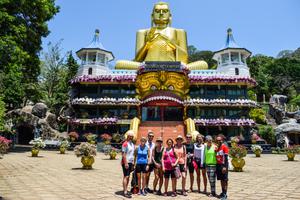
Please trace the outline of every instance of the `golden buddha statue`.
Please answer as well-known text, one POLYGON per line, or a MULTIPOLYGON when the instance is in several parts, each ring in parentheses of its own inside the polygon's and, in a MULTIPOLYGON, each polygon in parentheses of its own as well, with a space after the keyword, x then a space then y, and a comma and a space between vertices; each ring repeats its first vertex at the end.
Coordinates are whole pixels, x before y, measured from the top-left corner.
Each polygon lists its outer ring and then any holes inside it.
POLYGON ((120 60, 116 62, 116 69, 122 69, 137 70, 143 61, 179 61, 187 65, 188 68, 192 70, 199 69, 206 69, 209 67, 205 61, 198 61, 191 63, 187 64, 188 60, 187 41, 186 32, 182 29, 177 29, 170 27, 172 18, 168 4, 164 2, 159 2, 154 5, 152 13, 152 27, 149 29, 138 30, 136 38, 136 52, 134 61, 120 60))

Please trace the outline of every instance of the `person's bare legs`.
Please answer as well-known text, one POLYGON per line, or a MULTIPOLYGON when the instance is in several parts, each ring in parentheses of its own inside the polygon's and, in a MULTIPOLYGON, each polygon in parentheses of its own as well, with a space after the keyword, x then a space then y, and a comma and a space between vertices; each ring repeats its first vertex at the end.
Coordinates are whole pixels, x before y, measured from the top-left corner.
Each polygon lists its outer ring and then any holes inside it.
POLYGON ((186 188, 185 190, 186 184, 186 172, 182 172, 181 175, 182 173, 182 194, 185 195, 186 195, 186 188))
POLYGON ((221 183, 222 193, 225 193, 227 195, 228 181, 227 180, 225 181, 226 180, 221 180, 221 183))
POLYGON ((146 174, 144 173, 142 173, 142 191, 144 191, 146 184, 146 174))
POLYGON ((159 169, 154 169, 155 179, 154 177, 153 186, 153 191, 156 191, 156 187, 159 180, 159 169))
POLYGON ((127 194, 127 190, 129 181, 129 176, 124 176, 123 179, 123 190, 124 194, 127 194))
POLYGON ((159 191, 161 191, 163 183, 163 172, 160 168, 158 171, 159 179, 159 191))
POLYGON ((168 189, 169 178, 165 178, 164 184, 165 194, 167 193, 168 189))
POLYGON ((192 192, 193 191, 194 177, 194 173, 189 172, 190 180, 190 191, 192 192))
POLYGON ((197 182, 198 192, 200 192, 200 188, 201 178, 199 177, 201 177, 200 173, 200 169, 198 169, 196 170, 197 178, 197 182))
POLYGON ((176 183, 176 178, 171 178, 172 184, 172 190, 173 194, 177 195, 176 194, 176 185, 177 181, 176 183))
POLYGON ((204 186, 204 193, 207 193, 207 176, 206 169, 202 169, 202 175, 204 186))
MULTIPOLYGON (((141 190, 141 173, 137 173, 138 184, 138 188, 141 190)), ((140 194, 140 191, 139 192, 140 194)))

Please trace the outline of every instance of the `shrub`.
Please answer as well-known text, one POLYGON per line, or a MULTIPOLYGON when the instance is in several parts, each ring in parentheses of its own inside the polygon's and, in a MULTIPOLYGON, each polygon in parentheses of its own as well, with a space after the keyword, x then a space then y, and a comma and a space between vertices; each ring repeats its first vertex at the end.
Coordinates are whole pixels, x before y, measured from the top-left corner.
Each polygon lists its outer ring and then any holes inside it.
POLYGON ((9 150, 9 145, 12 141, 7 139, 4 137, 0 136, 0 154, 2 155, 7 152, 8 148, 9 150))
POLYGON ((229 151, 229 156, 233 158, 242 158, 246 156, 247 154, 247 150, 245 146, 241 145, 236 145, 232 147, 231 147, 229 151))
POLYGON ((275 136, 273 127, 269 125, 260 125, 259 128, 259 134, 261 137, 262 138, 267 141, 268 145, 269 144, 275 145, 275 136))
POLYGON ((252 108, 249 114, 251 119, 253 119, 256 123, 261 124, 266 124, 267 120, 266 119, 266 115, 264 110, 260 108, 254 108, 253 110, 252 108))

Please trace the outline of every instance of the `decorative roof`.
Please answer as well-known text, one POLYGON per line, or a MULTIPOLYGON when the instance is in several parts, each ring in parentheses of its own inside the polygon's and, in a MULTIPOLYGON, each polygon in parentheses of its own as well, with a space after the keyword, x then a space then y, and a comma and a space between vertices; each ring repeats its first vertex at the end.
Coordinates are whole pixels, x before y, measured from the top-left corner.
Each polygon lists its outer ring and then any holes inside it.
POLYGON ((81 52, 84 50, 100 50, 106 52, 108 56, 109 61, 113 60, 114 58, 114 56, 112 52, 104 48, 104 47, 100 41, 99 37, 100 33, 99 29, 96 29, 95 32, 94 36, 90 44, 85 47, 82 48, 75 53, 80 57, 81 52))
POLYGON ((225 44, 222 49, 231 48, 240 48, 235 41, 232 33, 232 29, 230 28, 228 29, 227 30, 227 35, 225 44))
MULTIPOLYGON (((219 50, 215 52, 214 51, 214 55, 216 54, 223 51, 223 50, 232 49, 236 49, 241 50, 245 52, 247 57, 251 55, 251 52, 245 48, 239 46, 234 39, 232 31, 232 29, 230 28, 227 29, 227 34, 225 43, 223 47, 219 50)), ((215 56, 214 57, 214 59, 216 59, 215 56)))
POLYGON ((83 48, 90 49, 99 49, 107 51, 102 44, 99 39, 100 32, 99 29, 96 29, 95 32, 93 39, 89 45, 83 48))

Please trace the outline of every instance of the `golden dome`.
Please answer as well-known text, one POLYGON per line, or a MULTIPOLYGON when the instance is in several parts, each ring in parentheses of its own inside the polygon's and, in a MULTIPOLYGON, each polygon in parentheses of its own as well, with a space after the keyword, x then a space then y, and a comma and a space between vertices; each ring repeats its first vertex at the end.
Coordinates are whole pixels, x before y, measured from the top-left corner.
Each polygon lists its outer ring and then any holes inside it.
POLYGON ((204 70, 208 69, 208 65, 207 62, 203 61, 198 61, 188 64, 187 65, 188 69, 193 70, 204 70))

